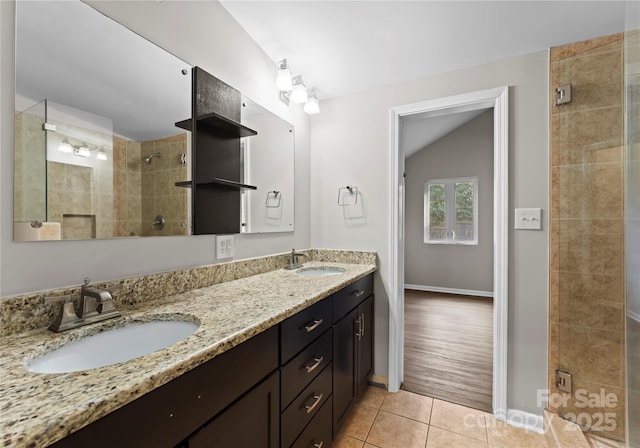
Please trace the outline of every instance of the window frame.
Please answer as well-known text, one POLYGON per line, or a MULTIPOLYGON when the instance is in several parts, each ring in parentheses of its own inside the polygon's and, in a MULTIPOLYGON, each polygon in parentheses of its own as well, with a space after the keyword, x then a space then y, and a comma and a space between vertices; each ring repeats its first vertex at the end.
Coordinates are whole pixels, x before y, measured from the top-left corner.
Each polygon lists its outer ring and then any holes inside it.
POLYGON ((438 179, 431 179, 424 182, 423 205, 424 209, 423 230, 423 244, 469 245, 478 245, 478 176, 466 177, 438 179), (455 185, 458 183, 466 183, 470 181, 473 185, 473 240, 459 240, 455 239, 455 185), (445 239, 430 239, 430 220, 429 187, 432 185, 445 185, 445 239), (448 237, 451 233, 452 237, 448 237))

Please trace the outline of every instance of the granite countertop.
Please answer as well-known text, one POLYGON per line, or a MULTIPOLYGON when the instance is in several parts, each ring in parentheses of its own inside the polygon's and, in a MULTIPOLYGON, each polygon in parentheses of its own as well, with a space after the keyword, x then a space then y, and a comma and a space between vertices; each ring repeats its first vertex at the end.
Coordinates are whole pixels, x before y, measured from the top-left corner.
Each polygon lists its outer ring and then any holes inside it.
POLYGON ((123 312, 123 317, 60 333, 54 333, 45 329, 27 332, 3 338, 0 348, 0 431, 2 447, 35 447, 46 446, 87 425, 276 324, 358 279, 376 270, 375 265, 314 262, 303 266, 339 266, 345 269, 343 274, 320 277, 304 277, 293 271, 281 269, 192 291, 145 303, 132 311, 123 312), (169 347, 130 361, 100 368, 63 374, 42 374, 29 372, 26 367, 28 362, 47 352, 73 341, 109 329, 125 326, 134 322, 173 319, 199 322, 200 326, 191 336, 169 347))

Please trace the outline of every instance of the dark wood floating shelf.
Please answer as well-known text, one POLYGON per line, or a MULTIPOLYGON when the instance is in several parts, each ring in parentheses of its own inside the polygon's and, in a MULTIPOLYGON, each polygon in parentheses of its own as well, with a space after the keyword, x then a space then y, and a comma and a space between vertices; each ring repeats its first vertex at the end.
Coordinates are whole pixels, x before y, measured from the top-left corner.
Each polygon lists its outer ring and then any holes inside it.
MULTIPOLYGON (((256 186, 245 184, 238 182, 230 180, 218 178, 214 178, 209 180, 203 181, 199 181, 195 182, 196 185, 201 186, 213 185, 217 185, 234 188, 235 189, 251 189, 255 190, 258 188, 256 186)), ((175 182, 175 186, 179 187, 183 187, 192 188, 194 183, 193 181, 183 181, 179 182, 175 182)))
MULTIPOLYGON (((244 137, 257 135, 257 131, 256 131, 216 113, 208 113, 210 114, 203 115, 197 118, 198 124, 204 124, 209 127, 221 132, 232 137, 244 137)), ((179 122, 175 123, 176 126, 189 131, 192 131, 192 119, 187 119, 179 122)))

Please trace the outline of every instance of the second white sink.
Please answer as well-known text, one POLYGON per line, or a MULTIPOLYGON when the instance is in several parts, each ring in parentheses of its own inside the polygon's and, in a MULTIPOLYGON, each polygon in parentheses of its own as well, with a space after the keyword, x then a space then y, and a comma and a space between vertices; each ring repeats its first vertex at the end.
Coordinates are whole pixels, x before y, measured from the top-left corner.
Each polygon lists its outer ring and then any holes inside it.
POLYGON ((200 326, 192 322, 171 320, 145 322, 111 330, 81 339, 50 352, 41 357, 34 360, 27 367, 29 371, 39 373, 64 373, 91 369, 110 365, 130 360, 170 346, 192 334, 200 326))
POLYGON ((335 275, 341 274, 345 272, 345 268, 330 266, 323 266, 319 267, 314 267, 302 268, 296 271, 299 275, 313 277, 319 277, 335 275))

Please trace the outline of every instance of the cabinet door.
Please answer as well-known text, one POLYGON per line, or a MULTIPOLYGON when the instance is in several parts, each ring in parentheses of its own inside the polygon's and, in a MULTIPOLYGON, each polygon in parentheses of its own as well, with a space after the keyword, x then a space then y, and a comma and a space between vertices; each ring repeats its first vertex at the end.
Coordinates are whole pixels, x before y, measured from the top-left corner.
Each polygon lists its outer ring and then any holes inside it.
POLYGON ((279 434, 280 417, 279 400, 279 372, 275 372, 263 382, 241 398, 188 439, 188 448, 237 447, 266 448, 279 448, 280 441, 279 434))
POLYGON ((372 295, 357 307, 357 315, 359 331, 360 336, 357 337, 357 361, 358 365, 357 372, 357 395, 359 399, 365 392, 369 378, 372 376, 374 367, 373 356, 374 330, 373 326, 374 306, 374 296, 372 295))
POLYGON ((357 309, 354 309, 343 318, 334 324, 333 359, 333 418, 334 424, 333 429, 334 437, 336 436, 357 396, 356 369, 356 334, 358 330, 357 323, 357 309))

